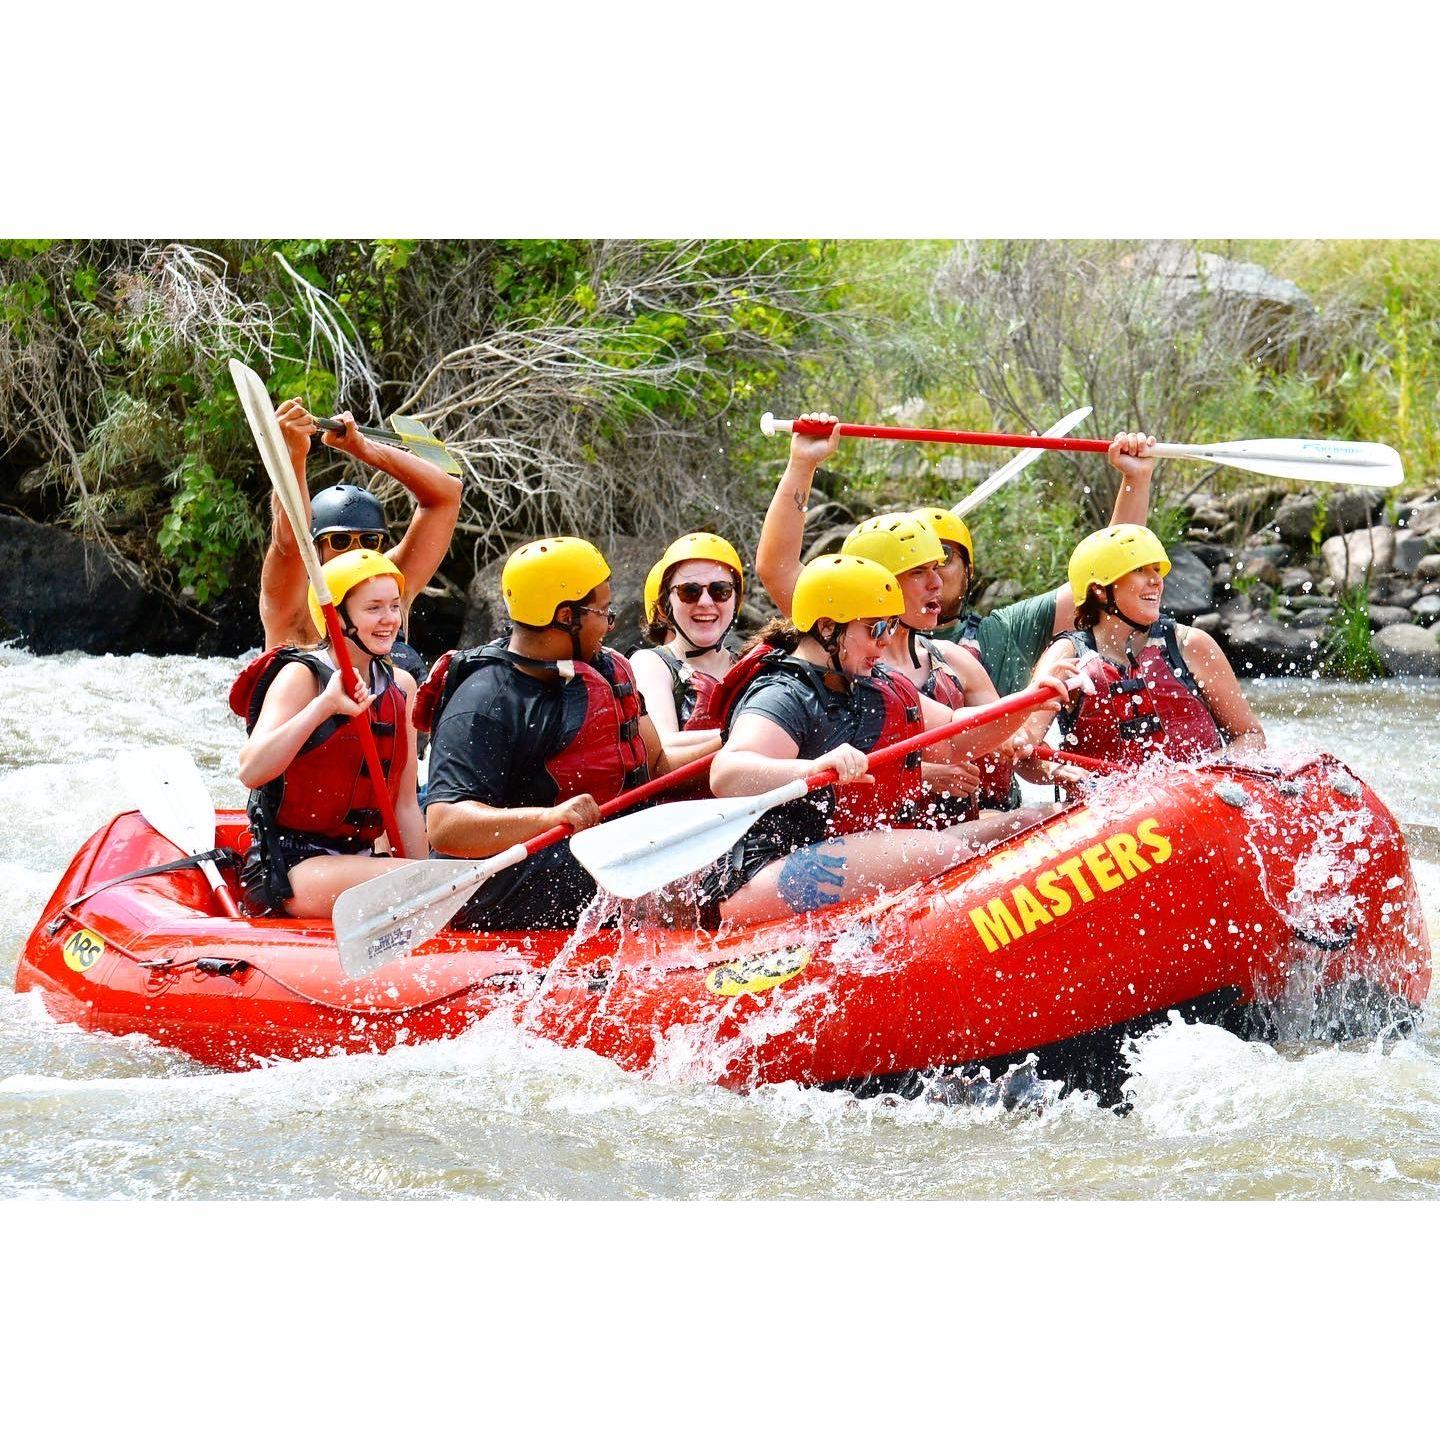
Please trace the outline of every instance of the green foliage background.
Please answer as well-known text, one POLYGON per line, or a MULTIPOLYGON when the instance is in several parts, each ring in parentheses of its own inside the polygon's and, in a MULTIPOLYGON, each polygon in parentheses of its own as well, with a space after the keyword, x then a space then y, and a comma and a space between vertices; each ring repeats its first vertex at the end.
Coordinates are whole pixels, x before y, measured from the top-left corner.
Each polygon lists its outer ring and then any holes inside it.
MULTIPOLYGON (((181 251, 139 242, 0 240, 0 503, 86 530, 156 580, 203 606, 255 572, 267 525, 266 488, 223 363, 236 354, 266 374, 273 395, 300 395, 317 411, 349 406, 372 422, 403 401, 449 346, 552 331, 576 338, 575 381, 555 413, 580 415, 576 453, 593 468, 609 525, 644 532, 702 517, 721 480, 734 486, 730 530, 750 543, 784 455, 755 432, 758 412, 827 408, 850 418, 1012 429, 1017 411, 984 398, 985 316, 948 297, 942 280, 957 251, 951 241, 848 241, 321 240, 209 241, 181 251), (644 432, 652 448, 672 432, 694 463, 656 478, 655 488, 694 491, 638 500, 633 476, 622 484, 623 457, 644 432), (314 301, 285 267, 328 298, 319 330, 314 301), (358 355, 379 381, 371 394, 356 380, 358 355)), ((1440 468, 1440 243, 1416 241, 1198 241, 1200 248, 1258 264, 1305 290, 1319 317, 1303 340, 1259 359, 1238 352, 1213 384, 1183 399, 1191 439, 1324 434, 1389 441, 1402 452, 1412 492, 1432 488, 1440 468)), ((979 513, 980 570, 1031 588, 1053 583, 1069 548, 1105 503, 1103 465, 1048 454, 979 513)), ((845 446, 826 483, 851 511, 958 497, 1005 457, 911 447, 845 446)), ((1162 393, 1159 374, 1141 373, 1102 397, 1085 433, 1159 427, 1178 402, 1162 393)), ((1063 331, 1093 298, 1084 288, 1120 251, 1096 244, 1072 252, 1096 262, 1037 299, 1024 323, 1063 331)), ((513 530, 547 522, 553 512, 527 506, 523 476, 509 516, 478 516, 485 538, 456 564, 459 581, 513 530)), ((969 251, 972 287, 1029 255, 1026 242, 988 242, 969 251)), ((1174 531, 1190 473, 1173 466, 1159 493, 1158 522, 1174 531)), ((1045 376, 1014 374, 1016 403, 1055 419, 1045 376)), ((1058 382, 1078 399, 1089 379, 1077 367, 1058 382)), ((1111 338, 1115 358, 1146 339, 1137 332, 1111 338)), ((1221 474, 1205 480, 1211 490, 1241 482, 1221 474)), ((1193 337, 1172 340, 1177 363, 1193 337)))

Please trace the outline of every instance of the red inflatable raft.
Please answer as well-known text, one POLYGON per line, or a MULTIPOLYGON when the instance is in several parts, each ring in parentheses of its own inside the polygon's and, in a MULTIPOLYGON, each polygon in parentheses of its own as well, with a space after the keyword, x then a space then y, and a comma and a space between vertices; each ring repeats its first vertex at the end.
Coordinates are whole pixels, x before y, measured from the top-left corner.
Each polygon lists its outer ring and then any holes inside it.
MULTIPOLYGON (((88 841, 70 865, 19 959, 16 990, 37 990, 54 1016, 92 1030, 146 1035, 210 1065, 239 1068, 269 1060, 372 1050, 453 1035, 500 1006, 534 1034, 589 1048, 632 1070, 694 1060, 702 1073, 731 1086, 787 1081, 866 1088, 910 1085, 918 1072, 1039 1054, 1051 1073, 1104 1088, 1080 1059, 1089 1042, 1111 1042, 1175 1008, 1255 1035, 1289 1008, 1337 1039, 1408 1021, 1429 992, 1430 950, 1403 836, 1383 804, 1339 762, 1324 756, 1285 770, 1220 763, 1101 781, 1089 797, 983 857, 899 893, 742 930, 601 929, 580 939, 567 933, 441 934, 418 951, 357 980, 342 973, 328 923, 223 917, 203 878, 192 869, 124 882, 82 898, 106 879, 177 857, 136 813, 121 814, 88 841)), ((243 816, 221 815, 220 844, 243 844, 243 816)))

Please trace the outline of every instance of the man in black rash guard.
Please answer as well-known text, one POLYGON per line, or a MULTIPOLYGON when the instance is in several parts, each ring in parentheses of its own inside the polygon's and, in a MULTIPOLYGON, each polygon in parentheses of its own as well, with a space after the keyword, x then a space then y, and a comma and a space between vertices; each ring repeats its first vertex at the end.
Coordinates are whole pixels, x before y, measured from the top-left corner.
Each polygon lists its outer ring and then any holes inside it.
MULTIPOLYGON (((602 645, 611 625, 609 566, 594 545, 573 536, 535 541, 512 554, 502 574, 502 590, 513 628, 508 638, 457 655, 427 682, 434 707, 426 817, 432 853, 442 857, 490 857, 564 822, 578 831, 598 822, 600 804, 670 768, 625 659, 602 645)), ((596 893, 596 884, 563 840, 498 873, 480 889, 453 922, 464 929, 513 930, 571 927, 596 893)))

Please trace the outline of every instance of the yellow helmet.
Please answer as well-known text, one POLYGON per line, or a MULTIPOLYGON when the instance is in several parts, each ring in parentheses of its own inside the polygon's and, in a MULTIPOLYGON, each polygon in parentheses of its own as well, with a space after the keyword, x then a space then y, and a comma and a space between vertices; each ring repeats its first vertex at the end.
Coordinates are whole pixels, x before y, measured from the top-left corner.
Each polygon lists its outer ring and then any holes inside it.
POLYGON ((661 582, 666 565, 663 557, 651 567, 644 584, 644 623, 648 625, 654 622, 658 616, 661 582))
POLYGON ((1092 533, 1078 543, 1069 561, 1068 573, 1072 595, 1077 605, 1083 604, 1093 583, 1105 588, 1128 573, 1151 564, 1158 564, 1162 577, 1170 571, 1171 565, 1162 544, 1156 535, 1146 527, 1133 524, 1118 524, 1092 533))
POLYGON ((925 506, 909 512, 917 519, 929 524, 943 542, 947 541, 963 548, 969 563, 973 568, 975 551, 971 533, 963 520, 951 510, 933 506, 925 506))
MULTIPOLYGON (((368 579, 382 575, 389 575, 395 577, 402 597, 405 590, 404 575, 388 556, 377 551, 365 549, 347 550, 329 561, 322 567, 322 573, 334 604, 339 609, 349 591, 368 579)), ((326 635, 326 625, 324 615, 313 586, 307 587, 308 609, 317 631, 322 637, 326 635)))
POLYGON ((508 557, 502 572, 501 583, 502 594, 511 619, 521 624, 535 626, 549 626, 559 605, 581 600, 611 575, 610 567, 599 550, 588 541, 571 536, 545 538, 522 546, 508 557))
POLYGON ((944 563, 945 553, 938 534, 929 524, 905 512, 893 512, 868 519, 855 528, 842 544, 841 554, 868 559, 877 563, 896 576, 919 566, 944 563))
POLYGON ((673 541, 663 554, 659 563, 659 573, 656 577, 657 603, 668 571, 686 560, 709 560, 731 569, 736 576, 737 590, 737 613, 744 596, 744 567, 739 555, 733 545, 721 536, 708 532, 691 532, 673 541))
POLYGON ((809 631, 821 617, 844 623, 863 618, 885 618, 902 615, 905 607, 902 594, 892 572, 874 561, 857 555, 831 554, 812 561, 803 568, 795 586, 792 603, 792 622, 801 632, 809 631))

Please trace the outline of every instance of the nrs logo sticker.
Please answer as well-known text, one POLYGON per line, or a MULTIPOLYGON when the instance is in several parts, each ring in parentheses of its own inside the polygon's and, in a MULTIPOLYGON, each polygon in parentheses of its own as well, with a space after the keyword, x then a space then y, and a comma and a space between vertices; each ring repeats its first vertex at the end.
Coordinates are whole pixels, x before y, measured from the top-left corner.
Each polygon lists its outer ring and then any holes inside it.
POLYGON ((706 978, 706 988, 716 996, 731 997, 746 993, 762 993, 799 975, 811 960, 811 952, 802 948, 750 957, 717 967, 706 978))
POLYGON ((71 934, 61 948, 66 965, 74 971, 83 973, 89 969, 103 956, 106 947, 103 938, 91 930, 82 928, 71 934))

